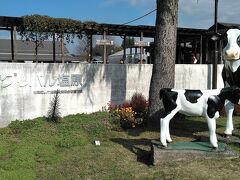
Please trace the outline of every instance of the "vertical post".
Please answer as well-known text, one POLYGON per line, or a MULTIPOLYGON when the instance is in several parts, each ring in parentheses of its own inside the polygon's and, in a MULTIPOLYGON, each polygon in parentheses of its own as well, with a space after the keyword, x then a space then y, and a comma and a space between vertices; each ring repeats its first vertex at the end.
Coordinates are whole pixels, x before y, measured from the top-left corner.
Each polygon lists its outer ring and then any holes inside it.
POLYGON ((39 44, 38 39, 38 35, 36 32, 35 36, 36 34, 35 47, 35 58, 37 64, 38 62, 38 50, 39 44))
POLYGON ((222 65, 223 63, 223 44, 221 39, 219 42, 220 56, 220 61, 222 65))
MULTIPOLYGON (((143 47, 141 45, 140 50, 140 64, 144 63, 143 62, 143 47)), ((140 41, 143 41, 143 32, 141 32, 140 41)))
POLYGON ((180 62, 181 58, 181 44, 180 40, 181 39, 177 40, 177 57, 175 58, 177 58, 176 62, 177 64, 181 64, 181 60, 180 62))
POLYGON ((200 53, 199 60, 200 62, 198 63, 202 64, 202 59, 203 55, 202 57, 203 51, 202 46, 203 42, 203 38, 201 34, 200 36, 200 53))
POLYGON ((133 64, 132 51, 132 45, 130 48, 130 52, 131 62, 133 64))
POLYGON ((205 57, 206 55, 205 59, 207 63, 208 61, 208 55, 209 57, 208 50, 208 37, 206 37, 206 45, 205 43, 206 47, 205 52, 206 50, 205 54, 206 52, 205 57))
POLYGON ((62 33, 61 38, 61 55, 62 63, 64 63, 64 33, 62 33))
MULTIPOLYGON (((217 52, 217 41, 214 41, 214 55, 213 64, 212 79, 212 89, 216 89, 217 87, 217 63, 218 59, 217 52)), ((215 31, 213 32, 217 33, 217 23, 218 7, 218 0, 215 0, 215 17, 214 17, 215 31)))
MULTIPOLYGON (((106 52, 107 48, 106 50, 106 45, 104 45, 103 59, 104 64, 106 64, 107 56, 107 50, 106 52)), ((103 37, 104 41, 106 38, 106 32, 104 29, 103 37)))
POLYGON ((53 33, 53 61, 55 64, 56 60, 56 51, 55 46, 56 48, 55 44, 55 40, 56 42, 55 37, 55 33, 53 33))
POLYGON ((92 61, 92 51, 93 47, 92 49, 93 41, 93 36, 94 35, 90 34, 89 41, 89 63, 93 62, 92 61))
MULTIPOLYGON (((184 38, 184 47, 183 60, 183 64, 185 64, 186 63, 185 57, 186 59, 186 40, 184 38)), ((190 62, 187 62, 187 64, 188 63, 190 62)))
POLYGON ((15 50, 16 42, 16 26, 12 26, 11 31, 11 49, 12 61, 15 61, 16 59, 16 54, 15 50))
POLYGON ((123 60, 125 64, 126 62, 126 35, 124 35, 124 39, 123 48, 123 60))
MULTIPOLYGON (((137 47, 135 47, 135 49, 134 60, 135 62, 135 58, 137 57, 137 47)), ((138 63, 138 62, 137 61, 137 63, 138 63)))

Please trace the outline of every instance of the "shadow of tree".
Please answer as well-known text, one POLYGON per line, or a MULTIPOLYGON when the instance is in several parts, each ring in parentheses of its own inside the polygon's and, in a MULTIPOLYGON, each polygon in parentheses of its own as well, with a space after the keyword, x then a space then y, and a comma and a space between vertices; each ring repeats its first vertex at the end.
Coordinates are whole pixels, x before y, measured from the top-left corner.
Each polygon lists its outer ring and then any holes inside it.
POLYGON ((137 156, 137 161, 147 165, 152 165, 151 156, 151 150, 149 150, 149 149, 151 145, 151 141, 152 140, 143 138, 141 139, 128 139, 118 138, 109 139, 113 142, 121 145, 125 148, 129 150, 137 156))

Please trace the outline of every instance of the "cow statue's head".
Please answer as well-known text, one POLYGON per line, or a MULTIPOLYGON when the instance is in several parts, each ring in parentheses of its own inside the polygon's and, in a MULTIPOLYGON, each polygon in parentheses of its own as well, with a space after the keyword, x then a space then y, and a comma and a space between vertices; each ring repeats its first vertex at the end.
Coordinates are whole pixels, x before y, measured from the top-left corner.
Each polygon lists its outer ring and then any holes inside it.
POLYGON ((230 29, 226 32, 226 36, 224 42, 223 40, 224 50, 223 48, 224 59, 228 61, 235 61, 240 59, 240 30, 238 29, 230 29))

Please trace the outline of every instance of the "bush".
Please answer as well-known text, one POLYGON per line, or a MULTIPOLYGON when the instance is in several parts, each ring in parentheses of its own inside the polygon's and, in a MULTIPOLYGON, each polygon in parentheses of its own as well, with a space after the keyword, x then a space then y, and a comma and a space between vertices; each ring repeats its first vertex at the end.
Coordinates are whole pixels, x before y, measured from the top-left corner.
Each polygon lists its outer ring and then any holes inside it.
POLYGON ((135 117, 138 118, 142 118, 143 120, 146 116, 148 106, 148 102, 144 96, 140 93, 134 93, 134 94, 131 99, 130 103, 132 108, 135 113, 135 117))
POLYGON ((50 103, 49 109, 47 113, 47 121, 52 122, 59 122, 61 118, 60 105, 60 101, 59 92, 57 89, 56 93, 53 98, 51 102, 50 103))
POLYGON ((120 106, 119 104, 119 108, 127 108, 131 107, 131 103, 128 101, 124 101, 120 106))
POLYGON ((134 128, 136 125, 135 113, 132 109, 132 107, 124 107, 117 109, 116 112, 119 116, 120 120, 120 124, 122 128, 134 128))
POLYGON ((132 97, 130 102, 131 106, 135 112, 140 113, 141 113, 145 112, 148 106, 148 103, 145 97, 140 93, 135 93, 132 97))
POLYGON ((145 97, 141 94, 139 93, 135 93, 132 97, 130 101, 126 101, 119 105, 114 105, 113 103, 109 103, 108 105, 108 109, 111 114, 112 117, 118 117, 113 119, 119 119, 119 123, 122 128, 133 128, 143 124, 146 117, 147 108, 148 106, 148 102, 145 97))
POLYGON ((108 111, 111 113, 115 111, 117 108, 118 110, 118 105, 114 104, 110 102, 108 104, 108 111))

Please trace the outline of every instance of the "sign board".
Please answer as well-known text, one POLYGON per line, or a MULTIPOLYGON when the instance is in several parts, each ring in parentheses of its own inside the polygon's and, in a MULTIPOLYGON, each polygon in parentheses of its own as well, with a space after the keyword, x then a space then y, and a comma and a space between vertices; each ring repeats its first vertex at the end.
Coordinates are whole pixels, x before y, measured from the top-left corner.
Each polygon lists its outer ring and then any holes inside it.
POLYGON ((114 45, 114 42, 110 40, 104 39, 106 40, 102 39, 104 40, 98 40, 96 41, 96 45, 114 45))
POLYGON ((149 47, 150 46, 150 42, 138 41, 137 40, 134 44, 135 46, 140 47, 149 47))

